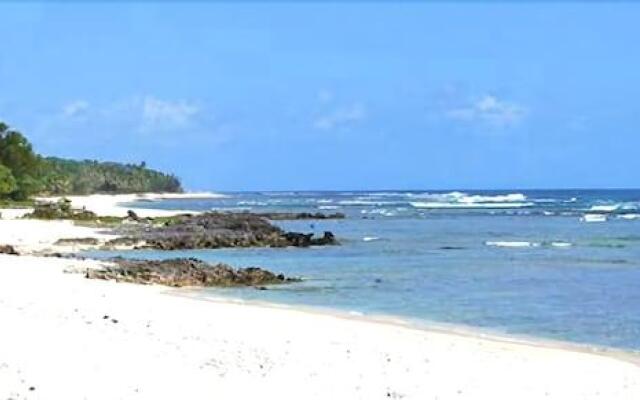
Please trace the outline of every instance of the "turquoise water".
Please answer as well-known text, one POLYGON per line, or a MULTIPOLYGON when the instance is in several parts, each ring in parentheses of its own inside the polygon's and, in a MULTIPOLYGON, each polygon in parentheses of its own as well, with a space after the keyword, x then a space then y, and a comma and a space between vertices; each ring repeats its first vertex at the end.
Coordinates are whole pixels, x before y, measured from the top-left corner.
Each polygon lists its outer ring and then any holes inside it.
MULTIPOLYGON (((345 212, 346 220, 294 221, 278 223, 287 229, 305 231, 333 231, 342 242, 342 246, 317 248, 200 250, 171 252, 133 251, 118 254, 140 258, 196 257, 210 261, 222 261, 237 266, 260 266, 290 275, 305 277, 304 282, 260 291, 251 288, 235 289, 205 289, 202 293, 262 301, 328 307, 371 314, 389 314, 415 319, 467 325, 513 334, 521 334, 622 348, 640 350, 640 191, 525 191, 444 193, 434 192, 376 192, 229 193, 224 199, 173 200, 136 204, 148 208, 208 210, 212 209, 264 211, 306 211, 345 212), (600 222, 584 222, 585 214, 593 215, 587 220, 604 219, 600 222)), ((112 257, 112 252, 94 254, 112 257)))

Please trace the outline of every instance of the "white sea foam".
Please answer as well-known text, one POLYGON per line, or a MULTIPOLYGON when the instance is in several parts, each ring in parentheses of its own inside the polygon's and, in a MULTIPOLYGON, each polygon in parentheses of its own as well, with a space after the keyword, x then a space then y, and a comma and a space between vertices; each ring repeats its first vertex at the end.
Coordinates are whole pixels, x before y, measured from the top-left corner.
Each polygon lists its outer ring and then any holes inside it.
POLYGON ((533 202, 527 201, 527 197, 521 193, 515 193, 495 195, 472 195, 465 193, 456 191, 447 193, 431 193, 411 194, 410 197, 428 201, 414 201, 409 203, 416 208, 442 209, 455 208, 484 208, 493 209, 516 208, 534 206, 533 202))
POLYGON ((551 246, 554 247, 564 248, 571 247, 573 244, 569 242, 555 241, 557 242, 551 242, 551 246))
POLYGON ((441 201, 446 202, 457 201, 461 198, 468 196, 464 193, 455 191, 454 192, 444 193, 428 193, 430 192, 416 194, 412 193, 406 195, 411 198, 418 199, 422 199, 436 201, 441 201))
POLYGON ((495 203, 518 202, 523 202, 527 200, 527 197, 521 193, 515 193, 495 195, 471 195, 463 192, 453 191, 455 192, 443 193, 431 193, 409 194, 407 195, 412 198, 430 200, 436 202, 468 203, 495 203))
POLYGON ((341 208, 340 206, 326 205, 324 206, 318 206, 317 208, 321 210, 333 210, 341 208))
POLYGON ((337 203, 341 205, 354 206, 380 206, 385 205, 398 204, 395 202, 384 201, 362 200, 342 200, 337 203))
POLYGON ((361 210, 362 215, 363 214, 376 214, 386 216, 395 216, 396 212, 394 211, 382 208, 383 209, 374 208, 376 209, 366 210, 361 210))
POLYGON ((519 193, 513 193, 511 194, 504 195, 486 196, 480 195, 464 196, 458 200, 462 203, 495 203, 518 202, 523 202, 527 200, 526 195, 519 193))
POLYGON ((378 237, 370 236, 366 236, 361 239, 365 242, 375 241, 381 239, 378 237))
POLYGON ((539 247, 540 243, 535 242, 523 241, 487 241, 484 245, 495 247, 518 248, 522 248, 539 247))
POLYGON ((596 212, 611 212, 615 211, 621 207, 621 205, 619 204, 613 204, 609 205, 593 205, 589 210, 589 211, 596 212))
POLYGON ((590 223, 593 222, 606 222, 607 220, 607 216, 602 214, 585 214, 581 217, 581 221, 590 223))
POLYGON ((463 209, 479 208, 494 209, 499 209, 520 208, 533 206, 534 204, 530 202, 514 202, 500 203, 496 202, 486 203, 465 203, 435 202, 410 202, 411 205, 416 208, 435 209, 454 209, 458 208, 463 209))
POLYGON ((636 210, 640 209, 640 202, 626 202, 628 203, 623 203, 620 208, 623 210, 636 210))
POLYGON ((236 204, 241 206, 244 205, 253 205, 262 206, 266 206, 270 203, 258 201, 240 201, 236 204))
POLYGON ((629 220, 633 220, 640 219, 640 214, 621 214, 623 215, 619 215, 618 218, 623 219, 629 220))

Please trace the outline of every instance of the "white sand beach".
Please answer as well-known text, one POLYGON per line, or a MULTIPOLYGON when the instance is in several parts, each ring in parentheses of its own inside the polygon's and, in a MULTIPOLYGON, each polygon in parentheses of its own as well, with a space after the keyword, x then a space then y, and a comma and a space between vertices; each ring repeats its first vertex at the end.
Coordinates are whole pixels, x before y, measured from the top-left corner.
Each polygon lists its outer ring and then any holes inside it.
MULTIPOLYGON (((258 399, 477 399, 640 400, 640 363, 632 353, 596 352, 577 346, 543 342, 529 343, 440 330, 419 329, 391 323, 306 310, 235 302, 198 300, 168 288, 84 279, 83 270, 99 266, 101 262, 25 255, 0 255, 0 399, 258 399)), ((51 248, 57 239, 67 237, 92 237, 106 233, 58 221, 0 220, 0 244, 13 244, 26 253, 51 248)), ((121 212, 119 196, 92 196, 73 201, 97 212, 107 210, 121 212)))
MULTIPOLYGON (((126 216, 128 210, 133 210, 141 217, 152 217, 169 216, 178 213, 194 212, 187 210, 179 210, 173 211, 153 209, 141 207, 134 208, 124 206, 128 203, 139 202, 150 202, 168 199, 203 199, 222 198, 226 195, 209 192, 191 192, 189 193, 152 193, 130 194, 110 195, 98 194, 86 196, 65 196, 71 203, 72 207, 77 208, 85 208, 99 215, 106 216, 126 216)), ((44 201, 57 201, 61 197, 41 197, 37 200, 44 201)))

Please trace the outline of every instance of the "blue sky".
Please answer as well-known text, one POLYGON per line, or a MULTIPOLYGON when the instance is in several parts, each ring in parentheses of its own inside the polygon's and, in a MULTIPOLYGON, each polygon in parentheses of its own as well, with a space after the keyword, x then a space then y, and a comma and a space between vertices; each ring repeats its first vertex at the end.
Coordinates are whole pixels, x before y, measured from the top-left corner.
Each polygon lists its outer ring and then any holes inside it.
POLYGON ((88 3, 29 4, 0 3, 0 118, 26 133, 41 153, 68 157, 140 162, 179 174, 188 188, 223 190, 640 187, 640 50, 640 4, 626 3, 445 3, 238 3, 88 3))

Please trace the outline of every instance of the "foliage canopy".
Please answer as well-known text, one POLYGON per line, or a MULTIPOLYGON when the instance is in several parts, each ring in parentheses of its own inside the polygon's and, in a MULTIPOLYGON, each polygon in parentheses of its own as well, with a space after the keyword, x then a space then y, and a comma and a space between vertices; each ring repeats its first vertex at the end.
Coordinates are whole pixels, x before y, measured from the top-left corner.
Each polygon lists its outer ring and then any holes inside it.
POLYGON ((0 122, 0 199, 24 200, 35 194, 62 195, 104 193, 178 192, 182 191, 179 179, 173 175, 146 168, 145 161, 138 165, 90 160, 77 161, 53 157, 43 157, 35 153, 27 138, 19 132, 10 128, 7 124, 0 122))

